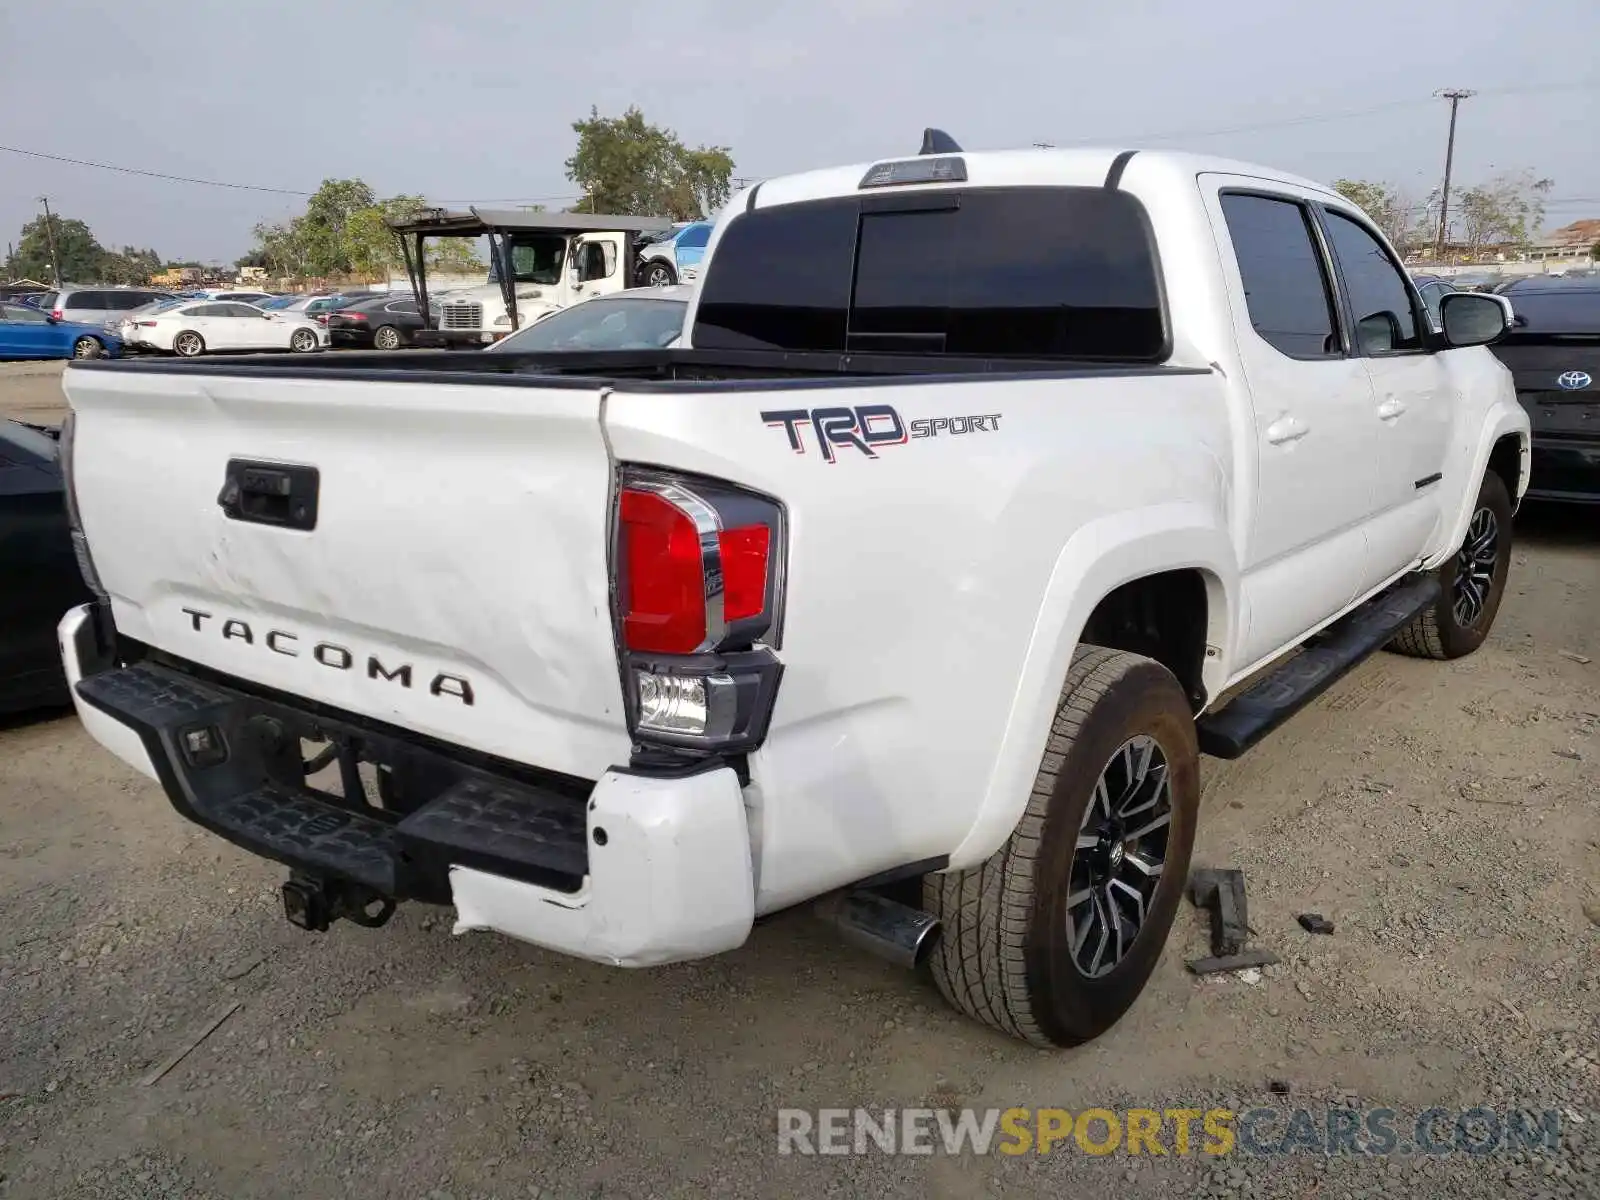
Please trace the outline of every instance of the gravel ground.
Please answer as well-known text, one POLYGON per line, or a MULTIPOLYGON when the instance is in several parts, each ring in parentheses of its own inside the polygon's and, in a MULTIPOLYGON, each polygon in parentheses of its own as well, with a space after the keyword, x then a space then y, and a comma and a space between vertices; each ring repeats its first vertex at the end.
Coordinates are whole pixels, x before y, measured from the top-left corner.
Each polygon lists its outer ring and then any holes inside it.
MULTIPOLYGON (((385 929, 301 934, 278 915, 279 871, 180 821, 157 789, 98 749, 67 714, 0 727, 0 1196, 89 1198, 326 1196, 479 1198, 831 1196, 1406 1197, 1600 1197, 1600 814, 1593 785, 1600 748, 1600 537, 1591 514, 1531 512, 1522 523, 1511 585, 1492 640, 1475 656, 1449 666, 1383 655, 1363 665, 1243 761, 1207 762, 1197 864, 1243 868, 1258 942, 1284 958, 1255 977, 1195 981, 1181 963, 1204 952, 1204 919, 1186 910, 1146 995, 1115 1031, 1075 1053, 1042 1053, 992 1034, 945 1010, 929 982, 843 948, 801 913, 764 923, 741 951, 708 962, 634 973, 585 964, 483 934, 452 938, 448 910, 409 906, 385 929), (1281 1139, 1291 1110, 1395 1109, 1401 1137, 1426 1108, 1559 1111, 1560 1148, 1473 1156, 1087 1156, 1069 1142, 1048 1155, 780 1157, 775 1134, 778 1108, 856 1107, 1277 1108, 1266 1137, 1281 1139), (220 1026, 156 1083, 140 1081, 231 1004, 220 1026), (1304 933, 1294 916, 1309 909, 1336 923, 1332 937, 1304 933)), ((28 378, 0 380, 5 406, 39 412, 50 397, 28 378)))

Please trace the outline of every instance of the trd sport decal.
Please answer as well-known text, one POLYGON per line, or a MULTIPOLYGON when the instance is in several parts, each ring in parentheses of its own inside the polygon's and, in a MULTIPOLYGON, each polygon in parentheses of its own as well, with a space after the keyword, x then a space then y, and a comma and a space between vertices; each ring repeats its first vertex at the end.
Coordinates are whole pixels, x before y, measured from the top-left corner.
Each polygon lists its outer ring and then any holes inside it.
POLYGON ((851 408, 841 407, 762 412, 761 417, 767 425, 785 429, 791 450, 799 455, 805 453, 807 439, 801 429, 810 424, 824 463, 835 463, 837 449, 852 447, 870 459, 876 459, 881 448, 936 436, 998 431, 1001 414, 921 418, 904 421, 893 407, 888 405, 869 405, 851 408))

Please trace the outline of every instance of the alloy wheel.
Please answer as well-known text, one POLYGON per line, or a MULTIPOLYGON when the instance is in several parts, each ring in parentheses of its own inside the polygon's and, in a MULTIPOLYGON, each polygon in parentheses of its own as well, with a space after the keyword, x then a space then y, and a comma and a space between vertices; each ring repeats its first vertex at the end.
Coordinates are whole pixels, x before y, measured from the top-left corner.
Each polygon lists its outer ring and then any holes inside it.
POLYGON ((1071 867, 1065 917, 1070 955, 1076 970, 1090 978, 1106 975, 1123 960, 1144 926, 1165 863, 1172 816, 1172 797, 1167 758, 1158 741, 1147 735, 1137 735, 1123 743, 1100 772, 1081 823, 1071 867))
POLYGON ((1469 524, 1466 538, 1458 554, 1452 592, 1453 613, 1458 624, 1464 628, 1472 628, 1482 618, 1493 584, 1498 555, 1500 534, 1497 517, 1489 507, 1480 507, 1474 513, 1469 524))
POLYGON ((73 355, 74 359, 92 359, 100 356, 100 345, 93 337, 82 337, 74 344, 73 355))

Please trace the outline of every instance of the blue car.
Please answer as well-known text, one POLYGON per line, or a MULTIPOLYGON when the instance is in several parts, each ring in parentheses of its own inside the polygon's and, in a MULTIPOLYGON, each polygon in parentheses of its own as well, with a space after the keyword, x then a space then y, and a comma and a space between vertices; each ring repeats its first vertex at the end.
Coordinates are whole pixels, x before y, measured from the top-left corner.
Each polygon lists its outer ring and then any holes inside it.
POLYGON ((123 347, 122 340, 102 327, 60 320, 27 305, 5 302, 0 304, 0 359, 40 359, 120 357, 123 347))
POLYGON ((638 281, 641 286, 666 286, 695 280, 706 251, 712 227, 712 222, 693 222, 676 227, 670 235, 645 246, 640 255, 638 281))

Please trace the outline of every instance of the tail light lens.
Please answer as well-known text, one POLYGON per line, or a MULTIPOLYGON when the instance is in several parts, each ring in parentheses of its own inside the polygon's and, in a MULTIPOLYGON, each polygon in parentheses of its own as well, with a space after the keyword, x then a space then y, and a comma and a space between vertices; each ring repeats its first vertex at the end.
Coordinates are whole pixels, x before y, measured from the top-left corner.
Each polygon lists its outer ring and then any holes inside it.
POLYGON ((614 552, 616 621, 631 731, 639 744, 705 752, 731 752, 752 749, 764 736, 782 667, 774 653, 781 629, 786 534, 783 509, 776 501, 726 483, 628 467, 622 473, 617 501, 614 552))
POLYGON ((358 312, 338 312, 332 315, 352 321, 365 321, 368 319, 366 314, 358 312))
POLYGON ((59 308, 56 308, 51 311, 52 318, 59 320, 63 318, 63 310, 59 308))

